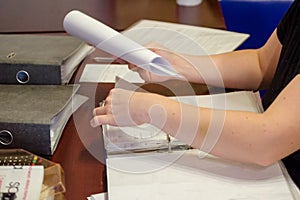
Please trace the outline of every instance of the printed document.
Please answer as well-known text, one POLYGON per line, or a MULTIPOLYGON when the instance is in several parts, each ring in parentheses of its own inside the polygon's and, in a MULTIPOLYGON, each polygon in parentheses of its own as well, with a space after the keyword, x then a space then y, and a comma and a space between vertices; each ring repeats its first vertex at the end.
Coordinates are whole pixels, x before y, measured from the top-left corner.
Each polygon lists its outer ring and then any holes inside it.
POLYGON ((246 40, 249 36, 249 34, 233 32, 224 30, 196 26, 173 23, 151 20, 141 20, 129 28, 122 32, 122 34, 142 45, 154 42, 164 46, 171 50, 186 54, 199 55, 208 55, 229 52, 234 50, 246 40))
POLYGON ((1 199, 27 200, 40 200, 40 193, 42 188, 42 184, 44 176, 44 169, 42 165, 37 166, 0 166, 0 193, 1 199))
POLYGON ((133 71, 129 70, 127 65, 121 64, 87 64, 84 69, 79 81, 81 82, 106 83, 115 83, 115 80, 117 76, 128 81, 128 82, 135 83, 142 83, 146 82, 142 79, 141 79, 138 73, 133 71))

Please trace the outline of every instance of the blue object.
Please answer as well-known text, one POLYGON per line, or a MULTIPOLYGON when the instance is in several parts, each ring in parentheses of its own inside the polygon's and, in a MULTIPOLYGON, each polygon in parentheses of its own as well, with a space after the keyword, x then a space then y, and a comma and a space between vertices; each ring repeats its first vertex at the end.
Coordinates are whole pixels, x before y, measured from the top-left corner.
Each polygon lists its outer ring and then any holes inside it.
MULTIPOLYGON (((243 44, 236 49, 248 49, 259 48, 263 46, 277 26, 280 21, 294 0, 219 0, 220 4, 223 14, 226 26, 228 31, 232 31, 236 32, 247 33, 251 35, 243 44)), ((260 95, 262 98, 266 90, 260 90, 260 95)))
POLYGON ((250 36, 238 49, 258 48, 262 46, 267 40, 277 26, 281 19, 284 15, 294 0, 219 0, 220 4, 223 14, 227 30, 232 31, 246 33, 250 34, 250 36))

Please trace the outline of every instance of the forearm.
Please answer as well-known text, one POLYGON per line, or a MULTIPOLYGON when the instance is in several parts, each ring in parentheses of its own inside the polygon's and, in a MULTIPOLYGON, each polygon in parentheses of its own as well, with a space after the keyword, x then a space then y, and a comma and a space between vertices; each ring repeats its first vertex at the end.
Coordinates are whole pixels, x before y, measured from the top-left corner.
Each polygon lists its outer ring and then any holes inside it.
POLYGON ((152 121, 151 123, 156 126, 163 129, 164 132, 193 147, 216 156, 235 161, 249 163, 255 163, 261 165, 268 165, 277 160, 280 159, 265 149, 280 145, 275 143, 272 147, 268 142, 270 134, 261 134, 268 129, 273 129, 264 123, 269 120, 262 114, 247 112, 233 111, 211 110, 213 109, 195 107, 181 104, 172 101, 161 101, 160 106, 164 107, 164 112, 157 112, 151 116, 154 119, 161 119, 152 121), (163 121, 161 116, 167 117, 163 121))
POLYGON ((222 54, 207 56, 185 56, 188 61, 194 66, 194 72, 187 71, 183 72, 189 81, 193 82, 202 83, 213 86, 230 88, 249 89, 257 89, 259 86, 263 78, 261 73, 258 52, 258 50, 243 50, 227 53, 222 54))
POLYGON ((247 162, 253 162, 253 159, 257 159, 251 150, 251 142, 255 147, 255 143, 247 140, 250 136, 242 135, 250 130, 244 130, 248 125, 248 123, 255 124, 253 120, 258 120, 261 118, 254 117, 252 113, 246 113, 216 110, 191 106, 174 101, 167 98, 158 96, 154 98, 160 103, 149 108, 149 120, 148 122, 161 129, 166 133, 193 147, 214 155, 229 159, 247 162))
POLYGON ((285 119, 287 115, 277 115, 278 108, 282 113, 285 109, 284 104, 271 106, 271 109, 264 113, 257 113, 241 111, 226 111, 190 106, 185 104, 181 104, 173 100, 159 96, 153 96, 154 103, 150 103, 151 106, 144 110, 145 112, 150 111, 147 123, 150 123, 154 125, 183 142, 208 153, 224 158, 241 162, 255 163, 261 165, 268 165, 290 154, 297 149, 297 144, 293 141, 295 137, 291 135, 299 132, 299 127, 295 121, 285 119), (287 136, 286 130, 290 130, 290 135, 287 136), (276 151, 271 151, 267 149, 276 149, 276 151))
POLYGON ((265 113, 256 113, 241 111, 225 111, 205 108, 187 105, 156 94, 135 92, 119 89, 113 89, 108 96, 104 107, 99 107, 94 110, 94 118, 90 121, 93 127, 104 124, 123 126, 132 126, 146 123, 150 123, 167 133, 175 137, 185 143, 211 154, 225 158, 238 161, 255 163, 263 165, 268 165, 296 151, 300 148, 300 127, 298 113, 300 106, 300 99, 299 90, 300 76, 297 76, 279 95, 265 113), (276 148, 276 152, 271 150, 276 148))
POLYGON ((263 78, 263 74, 261 72, 261 68, 259 58, 259 49, 255 50, 244 50, 236 51, 228 53, 216 55, 211 56, 214 63, 219 70, 224 82, 225 87, 228 88, 249 89, 254 90, 258 89, 260 85, 263 78))
POLYGON ((200 83, 205 83, 209 85, 229 88, 246 89, 256 89, 268 87, 272 80, 275 72, 280 55, 282 47, 277 37, 276 30, 275 30, 270 37, 264 46, 258 49, 252 50, 243 50, 208 56, 185 56, 186 58, 194 67, 187 70, 182 69, 184 75, 189 81, 200 83), (219 76, 222 80, 221 83, 219 76))
MULTIPOLYGON (((144 103, 145 106, 140 110, 135 110, 136 114, 133 115, 136 116, 140 113, 147 113, 147 115, 143 115, 144 118, 142 119, 145 123, 149 123, 161 129, 166 133, 174 137, 187 144, 195 146, 199 146, 204 137, 207 130, 205 130, 206 126, 205 124, 209 124, 209 122, 201 119, 201 124, 204 124, 200 128, 200 110, 194 106, 191 106, 186 104, 182 104, 175 100, 171 100, 170 98, 154 94, 148 94, 147 103, 144 103), (200 131, 199 129, 204 129, 200 131)), ((133 100, 139 101, 138 98, 133 98, 133 100)))
POLYGON ((149 116, 144 120, 151 119, 146 123, 150 123, 164 131, 164 132, 193 147, 214 155, 233 160, 248 162, 256 162, 258 158, 257 155, 258 151, 262 151, 258 147, 266 148, 258 141, 255 132, 252 136, 248 133, 252 133, 253 125, 261 121, 262 121, 261 114, 245 112, 239 112, 216 110, 192 106, 180 103, 165 97, 153 95, 151 98, 148 98, 148 102, 155 102, 146 105, 152 105, 141 112, 148 112, 149 116))

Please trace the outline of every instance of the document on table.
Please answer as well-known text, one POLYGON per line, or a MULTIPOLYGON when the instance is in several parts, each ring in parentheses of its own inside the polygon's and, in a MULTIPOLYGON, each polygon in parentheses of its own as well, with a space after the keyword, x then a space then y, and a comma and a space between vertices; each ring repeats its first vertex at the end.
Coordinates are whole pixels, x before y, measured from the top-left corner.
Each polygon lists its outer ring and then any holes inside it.
POLYGON ((27 200, 39 200, 44 176, 44 169, 42 165, 38 166, 0 166, 0 195, 1 199, 27 200))
POLYGON ((109 200, 135 199, 148 200, 158 199, 171 200, 194 199, 209 199, 213 200, 226 199, 241 199, 245 200, 262 199, 286 199, 290 200, 300 198, 294 195, 281 169, 281 163, 276 163, 268 167, 262 167, 234 162, 229 161, 210 156, 203 158, 199 158, 199 151, 198 149, 184 151, 174 151, 171 153, 146 153, 137 155, 135 154, 109 157, 107 160, 108 192, 109 200))
POLYGON ((207 55, 220 53, 229 52, 234 50, 246 40, 249 36, 249 34, 233 32, 224 30, 189 25, 166 22, 153 20, 148 20, 144 19, 134 24, 129 28, 122 32, 122 34, 142 45, 144 45, 151 42, 155 42, 164 46, 171 50, 176 51, 181 53, 197 55, 207 55))
POLYGON ((97 194, 93 194, 89 197, 87 197, 87 200, 108 200, 107 193, 99 193, 97 194))
POLYGON ((142 79, 141 79, 138 73, 133 71, 129 70, 127 65, 121 64, 87 64, 84 69, 79 81, 82 82, 92 82, 99 83, 97 82, 104 83, 115 83, 115 80, 117 76, 128 81, 128 82, 135 83, 142 83, 146 82, 142 79))

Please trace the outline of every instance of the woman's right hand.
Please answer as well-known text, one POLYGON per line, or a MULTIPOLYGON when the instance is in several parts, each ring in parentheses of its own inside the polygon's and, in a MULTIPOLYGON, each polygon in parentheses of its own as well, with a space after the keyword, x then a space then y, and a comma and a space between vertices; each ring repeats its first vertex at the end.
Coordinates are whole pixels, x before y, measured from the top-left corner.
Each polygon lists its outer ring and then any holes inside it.
MULTIPOLYGON (((190 68, 188 69, 193 69, 193 68, 192 64, 188 62, 186 58, 181 55, 174 52, 156 43, 151 43, 145 46, 145 47, 149 49, 155 53, 159 55, 165 59, 170 63, 177 73, 185 77, 188 75, 189 70, 186 69, 190 68)), ((130 70, 138 72, 141 78, 147 82, 161 82, 166 81, 172 79, 178 79, 178 78, 170 76, 161 76, 150 72, 130 63, 129 62, 128 66, 130 70)))

